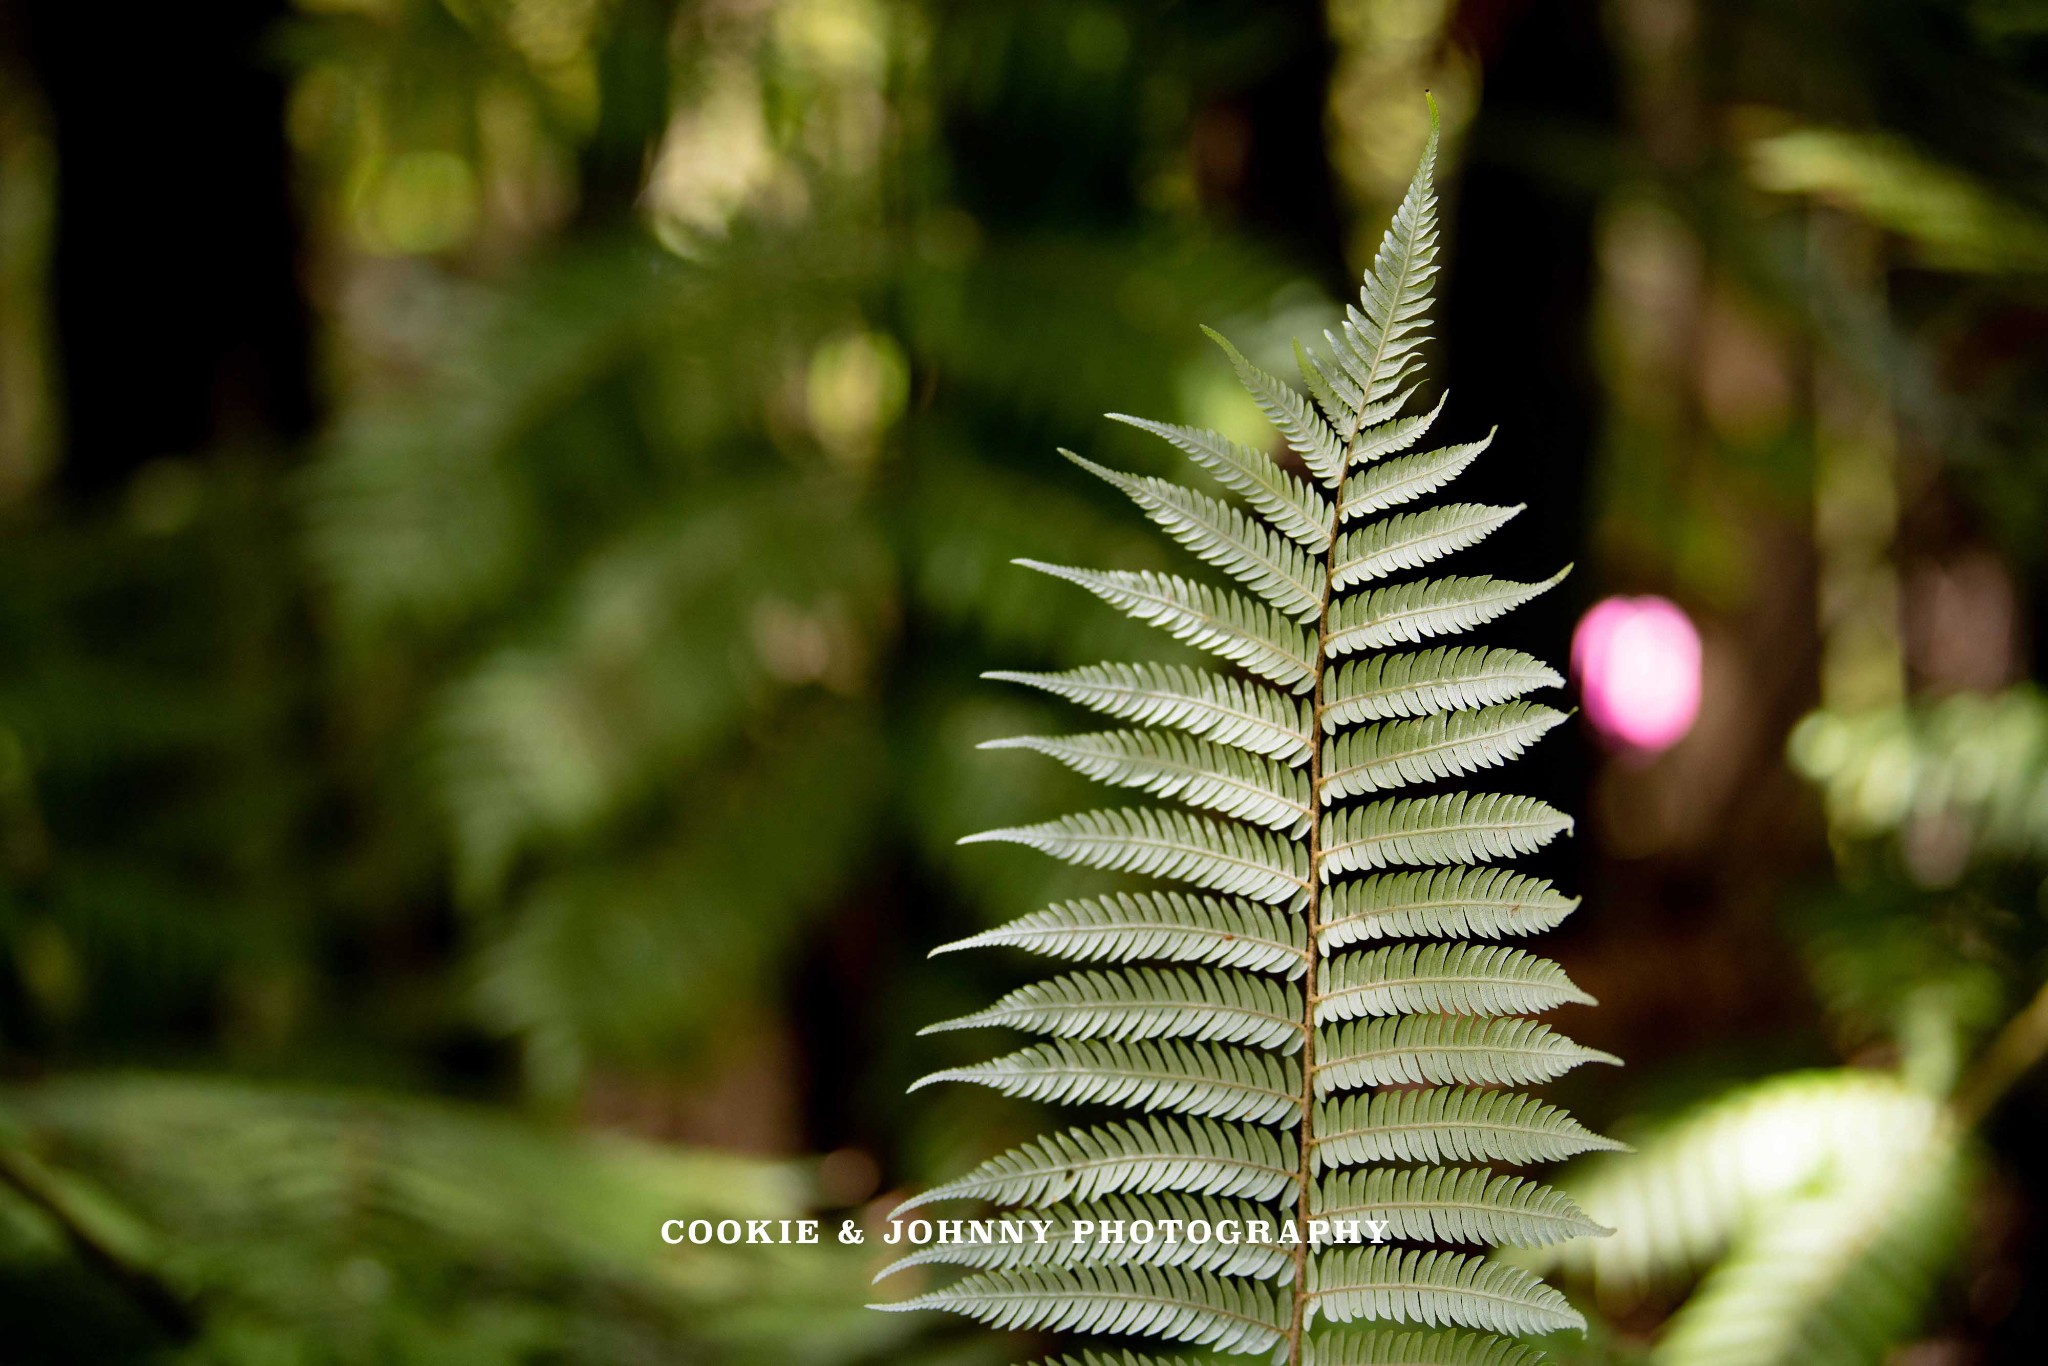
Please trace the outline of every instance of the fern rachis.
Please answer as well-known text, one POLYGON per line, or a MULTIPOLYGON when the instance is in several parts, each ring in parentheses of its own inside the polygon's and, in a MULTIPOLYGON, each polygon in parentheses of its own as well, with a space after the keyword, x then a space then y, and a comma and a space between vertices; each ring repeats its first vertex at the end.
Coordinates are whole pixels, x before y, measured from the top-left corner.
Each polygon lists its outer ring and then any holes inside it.
POLYGON ((927 1032, 996 1027, 1040 1036, 1015 1053, 930 1075, 1045 1101, 1138 1109, 1140 1118, 1075 1127, 1004 1154, 907 1204, 985 1200, 1050 1233, 1043 1242, 926 1249, 889 1268, 954 1264, 966 1276, 888 1308, 948 1308, 994 1326, 1124 1334, 1327 1366, 1391 1362, 1516 1366, 1540 1358, 1501 1337, 1584 1325, 1565 1299, 1526 1271, 1471 1251, 1473 1245, 1532 1247, 1605 1231, 1565 1196, 1530 1178, 1461 1163, 1529 1164, 1615 1146, 1551 1106, 1510 1090, 1607 1057, 1525 1016, 1589 1000, 1557 964, 1497 939, 1549 929, 1578 904, 1544 881, 1491 864, 1539 849, 1572 825, 1547 803, 1507 793, 1406 790, 1508 764, 1566 718, 1528 695, 1563 682, 1547 665, 1517 651, 1442 644, 1552 587, 1473 574, 1402 578, 1469 551, 1522 509, 1424 500, 1453 481, 1493 440, 1419 450, 1445 405, 1404 413, 1420 385, 1422 328, 1435 273, 1434 122, 1428 148, 1360 293, 1321 355, 1296 348, 1306 394, 1259 368, 1219 336, 1230 365, 1311 478, 1213 432, 1113 414, 1179 448, 1237 502, 1068 457, 1125 494, 1172 539, 1231 582, 1026 562, 1219 659, 1229 673, 1177 665, 1104 663, 1055 674, 994 673, 1120 721, 1127 728, 993 741, 985 747, 1035 750, 1099 781, 1176 805, 1099 810, 970 837, 1027 844, 1069 862, 1186 884, 1063 903, 946 947, 1026 947, 1074 966, 927 1032), (1248 1220, 1255 1215, 1302 1227, 1355 1217, 1391 1234, 1390 1245, 1206 1247, 1088 1242, 1101 1219, 1248 1220))

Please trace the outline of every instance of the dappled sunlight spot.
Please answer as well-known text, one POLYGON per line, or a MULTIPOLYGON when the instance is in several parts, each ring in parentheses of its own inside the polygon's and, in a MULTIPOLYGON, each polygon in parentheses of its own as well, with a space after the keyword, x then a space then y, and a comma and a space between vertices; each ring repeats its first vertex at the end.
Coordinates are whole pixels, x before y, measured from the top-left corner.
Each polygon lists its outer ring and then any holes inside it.
POLYGON ((480 191, 475 171, 466 159, 450 151, 423 150, 406 152, 367 168, 356 186, 353 202, 356 233, 368 250, 396 254, 429 254, 457 247, 469 239, 480 221, 480 191))
POLYGON ((847 463, 866 464, 877 454, 881 435, 903 414, 908 396, 908 364, 900 347, 888 335, 856 330, 825 341, 812 354, 805 381, 806 410, 810 428, 827 450, 847 463))

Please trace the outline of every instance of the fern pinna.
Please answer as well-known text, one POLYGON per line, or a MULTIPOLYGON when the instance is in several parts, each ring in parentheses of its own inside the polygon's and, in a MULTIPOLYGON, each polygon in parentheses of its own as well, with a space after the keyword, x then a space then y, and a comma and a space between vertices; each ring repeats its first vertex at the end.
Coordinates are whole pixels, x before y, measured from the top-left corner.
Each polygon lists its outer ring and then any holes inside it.
MULTIPOLYGON (((1479 626, 1551 587, 1475 575, 1396 579, 1480 541, 1520 509, 1422 500, 1455 479, 1491 439, 1413 452, 1443 407, 1403 414, 1415 392, 1437 245, 1434 113, 1428 147, 1348 317, 1320 356, 1296 348, 1309 397, 1256 367, 1219 336, 1230 363, 1310 477, 1213 432, 1119 416, 1179 447, 1242 504, 1071 459, 1123 491, 1178 543, 1237 582, 1230 590, 1171 575, 1082 569, 1024 561, 1238 667, 1234 675, 1168 665, 1107 663, 1054 674, 996 673, 1108 715, 1131 728, 994 742, 1046 754, 1093 778, 1189 807, 1123 807, 970 837, 1021 843, 1084 866, 1158 876, 1198 889, 1137 891, 1063 903, 948 947, 1014 946, 1086 964, 933 1029, 999 1026, 1046 1037, 1018 1052, 923 1079, 976 1082, 1022 1098, 1137 1111, 1137 1117, 1072 1128, 1006 1153, 904 1207, 968 1199, 1018 1207, 989 1240, 931 1244, 897 1263, 966 1266, 962 1279, 890 1307, 951 1309, 995 1326, 1142 1336, 1320 1366, 1511 1366, 1541 1358, 1509 1337, 1584 1326, 1555 1289, 1471 1245, 1530 1246, 1604 1232, 1558 1191, 1483 1164, 1533 1164, 1612 1145, 1551 1105, 1511 1091, 1606 1057, 1521 1016, 1588 999, 1553 962, 1496 941, 1553 927, 1578 904, 1541 880, 1484 864, 1535 850, 1570 828, 1570 819, 1538 799, 1493 793, 1397 794, 1512 760, 1565 716, 1526 697, 1563 679, 1522 652, 1426 643, 1479 626), (1318 1241, 1350 1220, 1387 1241, 1318 1241)), ((1129 1354, 1075 1361, 1166 1366, 1129 1354)))

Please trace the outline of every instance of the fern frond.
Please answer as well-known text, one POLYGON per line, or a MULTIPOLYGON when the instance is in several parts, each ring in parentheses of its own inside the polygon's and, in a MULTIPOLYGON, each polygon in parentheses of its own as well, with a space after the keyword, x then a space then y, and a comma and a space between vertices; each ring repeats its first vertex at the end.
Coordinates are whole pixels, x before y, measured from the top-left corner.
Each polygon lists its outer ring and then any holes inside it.
POLYGON ((1535 1349, 1504 1339, 1454 1330, 1408 1331, 1342 1329, 1319 1338, 1304 1359, 1304 1366, 1543 1366, 1546 1358, 1535 1349))
POLYGON ((1323 818, 1321 836, 1325 853, 1319 869, 1325 881, 1347 872, 1405 864, 1460 864, 1533 852, 1573 826, 1572 819, 1539 799, 1516 795, 1455 793, 1422 798, 1389 799, 1331 813, 1323 818))
MULTIPOLYGON (((1063 903, 946 947, 1010 944, 1069 959, 1130 965, 1051 977, 932 1031, 992 1025, 1041 1032, 1052 1041, 924 1079, 972 1081, 1021 1098, 1192 1115, 1076 1130, 1018 1148, 922 1198, 1025 1203, 996 1228, 1045 1230, 1045 1241, 944 1244, 897 1264, 960 1264, 973 1275, 904 1307, 950 1308, 994 1324, 1175 1337, 1233 1352, 1271 1352, 1277 1366, 1535 1366, 1537 1354, 1486 1333, 1542 1333, 1584 1325, 1563 1297, 1520 1267, 1439 1250, 1317 1246, 1289 1219, 1263 1238, 1188 1248, 1116 1244, 1084 1236, 1083 1223, 1172 1223, 1268 1208, 1383 1225, 1400 1240, 1540 1248, 1604 1230, 1559 1190, 1464 1162, 1523 1164, 1618 1147, 1554 1107, 1506 1090, 1609 1058, 1526 1017, 1587 997, 1554 962, 1492 940, 1555 926, 1579 904, 1544 880, 1482 864, 1538 851, 1573 822, 1532 797, 1424 788, 1510 762, 1567 717, 1526 697, 1565 680, 1529 654, 1469 645, 1396 648, 1477 628, 1554 586, 1472 575, 1394 582, 1478 545, 1523 508, 1417 502, 1453 481, 1493 440, 1417 448, 1446 411, 1445 398, 1416 405, 1439 238, 1431 177, 1438 137, 1433 103, 1429 146, 1359 293, 1319 354, 1294 346, 1305 394, 1209 333, 1308 475, 1211 431, 1113 415, 1178 447, 1219 481, 1235 502, 1069 457, 1127 493, 1168 536, 1235 582, 1229 589, 1166 575, 1017 562, 1067 580, 1254 676, 1247 681, 1178 666, 1105 664, 1058 674, 1001 674, 1144 728, 989 742, 1048 754, 1087 776, 1196 808, 1101 810, 972 837, 1029 844, 1075 864, 1188 882, 1217 896, 1147 890, 1063 903), (1464 1331, 1316 1330, 1353 1319, 1468 1326, 1464 1331)), ((1086 1354, 1044 1366, 1193 1366, 1152 1357, 1086 1354)))
POLYGON ((1329 890, 1329 914, 1323 918, 1317 934, 1326 953, 1362 940, 1406 936, 1504 936, 1529 934, 1555 927, 1579 905, 1578 899, 1563 896, 1548 882, 1503 869, 1464 866, 1372 876, 1336 884, 1329 890))
POLYGON ((975 1199, 1010 1205, 1039 1205, 1064 1201, 1079 1202, 1118 1193, 1175 1192, 1290 1203, 1298 1157, 1292 1142, 1267 1130, 1206 1121, 1151 1118, 1061 1132, 1020 1146, 984 1162, 966 1176, 927 1191, 899 1206, 894 1215, 948 1199, 975 1199))
POLYGON ((1322 793, 1327 801, 1446 778, 1505 763, 1519 756, 1546 733, 1566 719, 1566 714, 1540 704, 1512 702, 1470 711, 1441 712, 1417 718, 1382 723, 1324 742, 1322 793))
POLYGON ((1313 1162, 1317 1169, 1380 1162, 1500 1161, 1521 1165, 1554 1161, 1589 1151, 1622 1151, 1626 1146, 1590 1131, 1558 1107, 1512 1092, 1458 1088, 1389 1090, 1321 1102, 1318 1108, 1313 1162))
POLYGON ((1204 1362, 1191 1358, 1165 1358, 1139 1355, 1126 1351, 1112 1355, 1087 1352, 1074 1356, 1048 1359, 1037 1366, 1207 1366, 1204 1362))
POLYGON ((1097 571, 1019 559, 1015 563, 1082 586, 1135 619, 1158 626, 1176 638, 1237 664, 1262 678, 1299 693, 1314 686, 1314 640, 1308 632, 1274 610, 1225 591, 1172 576, 1142 571, 1097 571))
POLYGON ((1432 1013, 1483 1015, 1539 1013, 1567 1003, 1594 1004, 1594 999, 1575 986, 1556 963, 1509 947, 1466 943, 1408 943, 1332 959, 1321 985, 1315 1015, 1318 1024, 1369 1016, 1432 1013))
POLYGON ((941 1264, 980 1270, 1020 1270, 1114 1261, 1133 1266, 1169 1266, 1193 1271, 1285 1282, 1293 1271, 1286 1252, 1270 1244, 1226 1243, 1216 1239, 1166 1238, 1157 1227, 1164 1220, 1184 1225, 1194 1220, 1240 1228, 1253 1221, 1272 1222, 1271 1210, 1247 1202, 1165 1193, 1148 1195, 1110 1196, 1098 1201, 1013 1213, 995 1222, 992 1241, 932 1243, 893 1262, 874 1277, 877 1281, 913 1265, 941 1264), (1146 1241, 1105 1241, 1098 1232, 1103 1222, 1154 1224, 1146 1241), (1077 1230, 1076 1221, 1084 1221, 1089 1227, 1077 1230))
POLYGON ((1340 592, 1395 572, 1417 569, 1455 552, 1477 544, 1523 511, 1526 505, 1503 507, 1481 504, 1445 504, 1420 512, 1393 515, 1340 537, 1331 585, 1340 592))
POLYGON ((1285 471, 1269 457, 1211 431, 1110 413, 1111 419, 1161 437, 1184 452, 1222 484, 1266 518, 1279 532, 1320 556, 1331 541, 1331 512, 1329 503, 1318 492, 1285 471))
POLYGON ((967 1315, 994 1328, 1064 1330, 1097 1334, 1138 1333, 1235 1352, 1263 1352, 1279 1340, 1282 1327, 1277 1296, 1257 1282, 1228 1279, 1166 1267, 1120 1267, 1111 1265, 1057 1271, 980 1273, 914 1299, 875 1306, 892 1312, 936 1308, 967 1315))
POLYGON ((1520 1268, 1458 1253, 1378 1247, 1362 1248, 1335 1249, 1312 1263, 1312 1311, 1332 1321, 1346 1322, 1364 1318, 1460 1326, 1511 1334, 1534 1334, 1585 1328, 1584 1319, 1561 1294, 1520 1268))
POLYGON ((1566 1256, 1545 1257, 1591 1270, 1600 1299, 1622 1306, 1698 1278, 1698 1286, 1665 1325, 1655 1360, 1681 1366, 1734 1361, 1768 1366, 1848 1366, 1890 1359, 1918 1330, 1925 1308, 1963 1240, 1979 1185, 1968 1146, 1944 1097, 1884 1069, 1844 1069, 1784 1074, 1737 1088, 1644 1134, 1641 1154, 1624 1163, 1598 1158, 1573 1174, 1571 1188, 1587 1207, 1609 1221, 1629 1220, 1620 1235, 1566 1256))
POLYGON ((1140 1041, 1128 1043, 1057 1040, 974 1065, 931 1073, 912 1084, 912 1091, 940 1081, 972 1082, 1008 1095, 1048 1102, 1152 1109, 1216 1119, 1265 1122, 1288 1121, 1299 1111, 1300 1079, 1298 1064, 1270 1054, 1212 1045, 1140 1041))
POLYGON ((986 671, 981 677, 1036 687, 1122 720, 1168 727, 1299 766, 1310 758, 1309 725, 1305 702, 1238 679, 1178 665, 1105 663, 1053 674, 1006 671, 986 671))
POLYGON ((1064 448, 1060 454, 1121 490, 1174 539, 1199 558, 1223 570, 1282 613, 1299 621, 1313 620, 1321 611, 1320 569, 1299 546, 1224 503, 1158 478, 1128 475, 1096 464, 1064 448))
POLYGON ((996 928, 933 949, 933 955, 977 947, 1010 946, 1073 960, 1131 961, 1153 959, 1282 973, 1296 979, 1306 970, 1304 934, 1299 918, 1240 899, 1226 901, 1180 893, 1125 893, 1060 903, 996 928))
POLYGON ((1416 1083, 1512 1086, 1546 1082, 1586 1062, 1619 1063, 1612 1055, 1584 1047, 1537 1022, 1521 1018, 1402 1016, 1364 1020, 1327 1027, 1318 1037, 1317 1096, 1364 1087, 1416 1083))
POLYGON ((963 837, 960 843, 1003 842, 1023 844, 1076 864, 1178 879, 1224 894, 1240 894, 1265 903, 1297 903, 1306 897, 1307 857, 1301 846, 1259 829, 1166 811, 1126 808, 1075 814, 1038 825, 1001 829, 963 837))
POLYGON ((1229 340, 1214 330, 1206 327, 1201 330, 1224 351, 1238 378, 1271 423, 1322 484, 1333 490, 1339 485, 1347 458, 1343 443, 1305 398, 1283 381, 1250 363, 1229 340))
POLYGON ((1242 751, 1165 732, 1125 730, 1059 737, 1024 736, 982 742, 982 749, 1028 749, 1057 759, 1085 776, 1119 786, 1134 788, 1298 836, 1310 821, 1306 773, 1242 751))
POLYGON ((1584 1236, 1604 1236, 1613 1232, 1589 1218, 1569 1196, 1537 1182, 1480 1168, 1376 1168, 1360 1171, 1337 1171, 1325 1176, 1318 1185, 1312 1211, 1318 1219, 1379 1219, 1388 1223, 1387 1236, 1400 1241, 1474 1243, 1522 1247, 1545 1246, 1584 1236))
POLYGON ((1346 523, 1430 494, 1458 477, 1492 442, 1494 431, 1480 441, 1436 448, 1380 462, 1353 473, 1346 479, 1340 494, 1339 522, 1346 523))
POLYGON ((1485 575, 1411 581, 1370 590, 1339 601, 1331 610, 1324 648, 1330 658, 1466 631, 1492 620, 1529 601, 1561 582, 1570 569, 1569 565, 1548 579, 1534 584, 1495 579, 1485 575))
POLYGON ((1519 651, 1476 647, 1438 647, 1421 651, 1377 655, 1341 665, 1328 677, 1322 723, 1325 732, 1376 719, 1420 716, 1445 709, 1467 709, 1508 702, 1536 690, 1563 686, 1563 677, 1537 659, 1519 651))
POLYGON ((1067 1038, 1181 1038, 1273 1048, 1288 1054, 1299 1050, 1303 1037, 1301 992, 1250 973, 1165 971, 1141 968, 1125 973, 1080 973, 1031 984, 1014 990, 988 1009, 925 1027, 925 1034, 979 1027, 1006 1027, 1067 1038))

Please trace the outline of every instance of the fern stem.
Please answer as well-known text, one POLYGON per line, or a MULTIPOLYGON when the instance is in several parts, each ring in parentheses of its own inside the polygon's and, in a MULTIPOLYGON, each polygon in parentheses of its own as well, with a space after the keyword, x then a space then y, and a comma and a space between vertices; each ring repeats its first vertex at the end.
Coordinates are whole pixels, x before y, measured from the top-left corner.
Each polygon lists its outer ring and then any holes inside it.
MULTIPOLYGON (((1321 785, 1324 747, 1322 742, 1329 619, 1338 547, 1339 515, 1334 498, 1330 542, 1323 559, 1310 719, 1308 893, 1304 912, 1307 961, 1302 987, 1303 1015, 1302 1091, 1298 1129, 1298 1163, 1294 1217, 1304 1228, 1308 1219, 1313 1173, 1316 1055, 1316 1022, 1319 999, 1321 873, 1321 785)), ((1294 1275, 1289 1324, 1286 1336, 1286 1366, 1300 1366, 1304 1359, 1304 1323, 1308 1302, 1308 1244, 1301 1240, 1293 1249, 1294 1275)), ((1352 441, 1346 440, 1347 458, 1352 441)))
MULTIPOLYGON (((1355 415, 1343 435, 1344 460, 1332 499, 1329 542, 1322 561, 1310 715, 1308 893, 1304 912, 1307 961, 1302 987, 1303 1007, 1302 1097, 1297 1131, 1298 1161, 1294 1217, 1305 1228, 1308 1220, 1313 1178, 1317 1022, 1320 999, 1320 911, 1324 883, 1321 875, 1322 849, 1324 723, 1331 610, 1340 544, 1337 533, 1342 523, 1342 491, 1361 425, 1355 415)), ((1301 1366, 1305 1359, 1305 1317, 1309 1303, 1308 1278, 1310 1249, 1304 1237, 1293 1249, 1294 1275, 1289 1324, 1286 1336, 1286 1366, 1301 1366)))
MULTIPOLYGON (((1321 790, 1331 610, 1338 567, 1345 487, 1364 420, 1394 327, 1382 329, 1363 385, 1364 399, 1341 433, 1342 456, 1331 498, 1329 537, 1322 564, 1310 718, 1308 894, 1305 910, 1306 971, 1303 983, 1304 1029, 1301 1108, 1298 1129, 1299 1166, 1296 1178, 1296 1220, 1305 1223, 1310 1214, 1315 1138, 1316 1019, 1320 996, 1320 911, 1323 886, 1321 825, 1326 804, 1321 790)), ((1294 1283, 1286 1345, 1285 1366, 1301 1366, 1305 1359, 1305 1315, 1310 1302, 1308 1284, 1309 1248, 1305 1238, 1294 1247, 1294 1283)), ((1414 264, 1412 251, 1403 260, 1392 294, 1397 299, 1404 293, 1414 264)), ((1434 152, 1435 104, 1431 101, 1432 139, 1424 167, 1434 152)))

